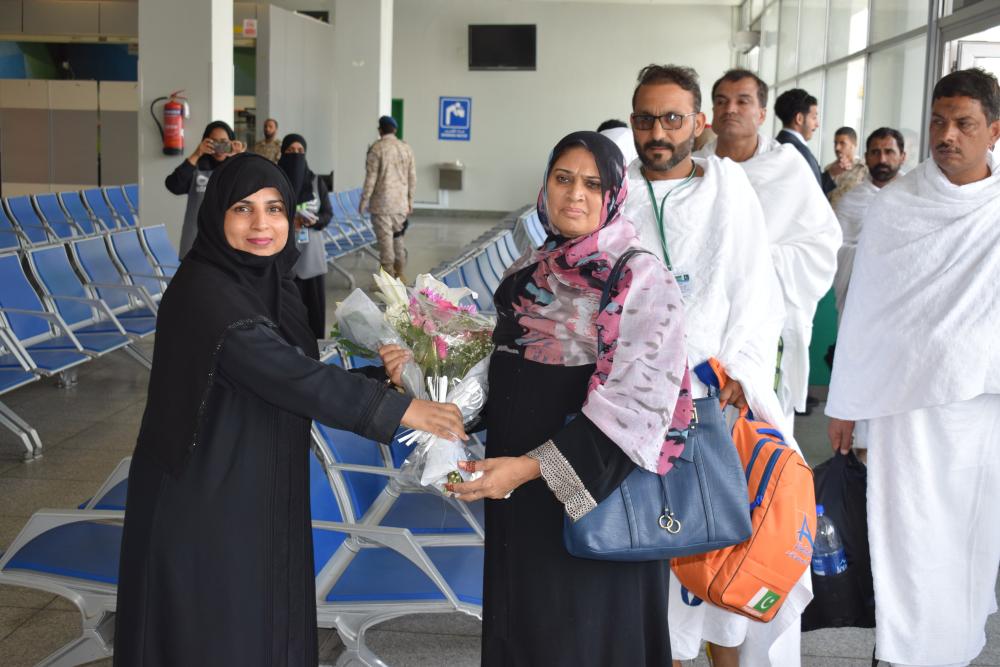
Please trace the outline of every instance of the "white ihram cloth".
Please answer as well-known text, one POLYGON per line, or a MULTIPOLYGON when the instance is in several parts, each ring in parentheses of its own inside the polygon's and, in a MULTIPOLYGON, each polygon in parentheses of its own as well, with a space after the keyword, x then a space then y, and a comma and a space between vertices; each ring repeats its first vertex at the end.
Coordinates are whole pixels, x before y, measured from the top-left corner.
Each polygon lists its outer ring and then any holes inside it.
POLYGON ((919 665, 965 664, 981 651, 986 617, 996 609, 994 585, 1000 560, 1000 524, 995 516, 1000 500, 997 448, 1000 444, 1000 306, 996 295, 1000 277, 1000 170, 991 159, 991 177, 962 187, 952 184, 930 159, 884 188, 866 214, 839 337, 826 413, 832 417, 858 421, 868 427, 869 465, 868 518, 877 612, 876 640, 880 657, 893 663, 919 665))
MULTIPOLYGON (((780 144, 776 140, 758 133, 758 145, 754 157, 738 164, 745 170, 761 204, 768 233, 772 257, 785 300, 786 318, 782 333, 784 347, 781 365, 782 382, 780 399, 788 421, 792 422, 794 410, 804 411, 808 388, 809 354, 813 318, 818 301, 830 290, 836 268, 836 255, 841 243, 841 232, 835 216, 808 166, 793 146, 780 144)), ((697 155, 715 154, 717 141, 706 145, 697 155)))
POLYGON ((833 208, 841 227, 843 239, 841 247, 837 255, 837 268, 833 283, 836 299, 838 318, 842 317, 848 286, 853 268, 855 255, 863 223, 863 217, 876 194, 881 190, 874 184, 869 174, 860 183, 843 194, 837 201, 833 208))
POLYGON ((1000 394, 983 394, 975 398, 868 420, 868 523, 876 606, 876 657, 893 665, 966 665, 982 651, 986 641, 984 630, 988 616, 997 611, 995 588, 1000 558, 1000 523, 997 518, 1000 501, 1000 394))
MULTIPOLYGON (((669 190, 663 217, 670 258, 675 273, 688 274, 690 290, 685 299, 689 364, 693 367, 713 356, 721 361, 730 375, 741 383, 754 414, 784 429, 786 421, 773 390, 776 344, 784 319, 782 294, 772 264, 761 207, 745 173, 733 161, 712 156, 695 161, 706 173, 682 188, 679 180, 651 182, 658 204, 669 190)), ((731 646, 743 643, 747 656, 741 658, 743 666, 798 666, 799 616, 812 597, 808 575, 795 587, 774 621, 764 625, 705 603, 694 607, 682 603, 679 582, 671 575, 669 619, 672 652, 677 660, 696 658, 704 639, 731 646)), ((640 243, 658 256, 664 256, 661 239, 639 160, 629 166, 629 194, 624 211, 638 231, 640 243)), ((708 389, 692 376, 693 396, 704 397, 708 389)))

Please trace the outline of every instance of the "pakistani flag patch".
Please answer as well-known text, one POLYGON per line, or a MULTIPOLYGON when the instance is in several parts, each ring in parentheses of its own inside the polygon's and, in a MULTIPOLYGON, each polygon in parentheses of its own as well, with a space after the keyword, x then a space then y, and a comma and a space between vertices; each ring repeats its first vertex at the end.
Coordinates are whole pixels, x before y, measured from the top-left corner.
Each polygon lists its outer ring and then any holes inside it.
POLYGON ((765 587, 761 587, 743 608, 752 614, 760 616, 767 612, 781 599, 781 595, 765 587))

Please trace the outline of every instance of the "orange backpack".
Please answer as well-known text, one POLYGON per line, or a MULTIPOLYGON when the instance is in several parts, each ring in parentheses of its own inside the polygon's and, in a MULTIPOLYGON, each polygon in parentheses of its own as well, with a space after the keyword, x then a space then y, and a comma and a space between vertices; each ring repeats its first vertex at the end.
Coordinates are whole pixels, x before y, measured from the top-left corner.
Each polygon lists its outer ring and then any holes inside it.
MULTIPOLYGON (((811 561, 816 522, 814 486, 812 472, 799 453, 785 443, 782 434, 772 425, 755 419, 745 408, 733 426, 732 436, 746 471, 753 533, 747 541, 727 548, 672 560, 672 568, 684 589, 685 603, 695 605, 700 602, 689 601, 688 592, 721 608, 764 622, 773 618, 811 561)), ((699 378, 711 387, 724 388, 727 376, 717 360, 711 359, 694 370, 699 378)))

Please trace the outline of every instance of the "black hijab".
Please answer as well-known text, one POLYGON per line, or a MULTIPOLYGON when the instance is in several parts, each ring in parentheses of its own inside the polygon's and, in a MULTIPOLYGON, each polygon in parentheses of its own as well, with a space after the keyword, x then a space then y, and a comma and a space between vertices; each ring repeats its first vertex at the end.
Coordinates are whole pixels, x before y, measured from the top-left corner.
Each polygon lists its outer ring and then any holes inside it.
MULTIPOLYGON (((236 137, 235 133, 231 126, 224 121, 218 120, 209 123, 205 128, 203 132, 202 139, 203 140, 209 137, 213 130, 220 128, 225 131, 230 141, 234 141, 236 137)), ((226 160, 220 161, 216 160, 210 155, 204 155, 198 160, 197 169, 204 171, 213 171, 224 163, 226 160)))
POLYGON ((148 456, 174 474, 180 473, 191 449, 198 444, 198 432, 214 374, 217 356, 230 330, 264 325, 276 329, 283 339, 313 358, 319 358, 316 340, 308 325, 305 309, 289 274, 298 256, 291 229, 285 245, 277 254, 265 257, 237 250, 225 240, 224 217, 230 205, 266 187, 277 188, 290 218, 294 214, 295 196, 285 174, 263 156, 242 153, 225 161, 210 179, 198 216, 198 236, 163 296, 157 318, 156 340, 147 403, 136 451, 148 456))
POLYGON ((305 153, 286 153, 287 148, 293 143, 298 142, 303 146, 303 150, 307 152, 307 144, 304 138, 298 134, 291 133, 284 136, 281 146, 281 155, 277 164, 286 174, 297 196, 296 203, 301 204, 311 202, 314 198, 312 184, 315 176, 308 166, 305 153))

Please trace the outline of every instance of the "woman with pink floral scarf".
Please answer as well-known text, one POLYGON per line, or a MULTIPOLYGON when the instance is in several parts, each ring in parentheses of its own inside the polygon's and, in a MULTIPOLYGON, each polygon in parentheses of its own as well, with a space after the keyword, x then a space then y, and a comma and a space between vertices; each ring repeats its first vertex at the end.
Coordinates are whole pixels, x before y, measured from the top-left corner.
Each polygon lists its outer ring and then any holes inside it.
MULTIPOLYGON (((508 271, 494 297, 498 313, 485 418, 487 459, 464 464, 465 469, 484 472, 480 479, 447 487, 465 501, 487 498, 482 665, 662 666, 671 664, 667 614, 668 562, 615 562, 580 559, 567 554, 562 538, 565 516, 577 521, 611 493, 636 466, 663 474, 682 450, 692 411, 687 371, 681 293, 672 276, 658 258, 648 252, 631 256, 611 290, 609 305, 598 313, 603 290, 618 258, 639 247, 633 226, 620 215, 628 187, 623 156, 612 140, 593 132, 575 132, 560 140, 551 155, 536 208, 549 235, 543 245, 526 253, 508 271)), ((395 380, 405 352, 384 353, 387 370, 395 380)))

